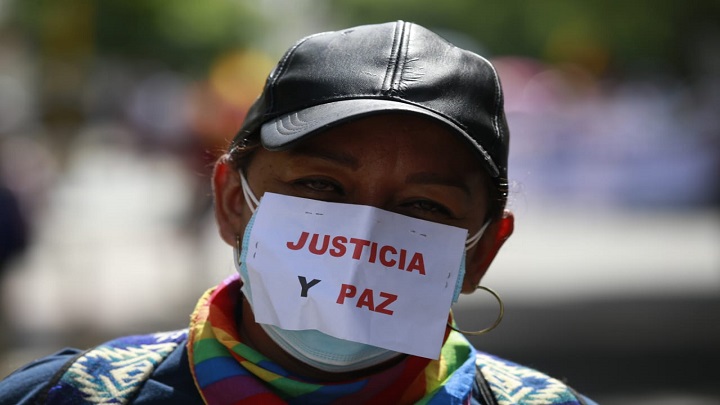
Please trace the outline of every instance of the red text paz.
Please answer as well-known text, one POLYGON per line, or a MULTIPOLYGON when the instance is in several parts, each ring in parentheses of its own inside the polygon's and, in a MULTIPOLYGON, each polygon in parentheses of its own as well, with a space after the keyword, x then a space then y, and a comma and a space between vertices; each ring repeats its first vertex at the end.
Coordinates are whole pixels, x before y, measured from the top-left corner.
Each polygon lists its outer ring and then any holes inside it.
POLYGON ((390 245, 380 245, 379 243, 363 239, 340 236, 322 235, 315 233, 311 234, 303 231, 296 242, 287 242, 286 246, 292 250, 300 250, 305 248, 311 253, 317 255, 328 255, 339 258, 348 255, 355 260, 362 260, 364 251, 368 253, 365 259, 370 263, 378 262, 387 268, 395 268, 409 272, 416 272, 421 275, 425 275, 425 268, 423 254, 418 252, 411 253, 404 249, 399 249, 390 245))
MULTIPOLYGON (((377 306, 375 303, 374 291, 371 289, 364 289, 357 298, 356 307, 361 308, 365 307, 370 311, 389 315, 393 315, 394 311, 388 308, 389 305, 396 301, 398 297, 397 295, 384 292, 379 292, 379 297, 377 306)), ((357 295, 357 287, 349 284, 342 284, 341 289, 336 302, 338 304, 345 304, 346 298, 355 298, 357 295)))

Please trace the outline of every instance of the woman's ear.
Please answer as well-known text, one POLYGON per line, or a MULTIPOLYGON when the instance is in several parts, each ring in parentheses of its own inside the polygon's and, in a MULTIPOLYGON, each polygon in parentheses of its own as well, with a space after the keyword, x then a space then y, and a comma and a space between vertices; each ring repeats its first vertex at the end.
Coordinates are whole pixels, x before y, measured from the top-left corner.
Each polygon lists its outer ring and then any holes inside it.
POLYGON ((466 293, 470 293, 474 291, 502 246, 505 242, 512 234, 514 230, 514 216, 511 211, 505 210, 501 218, 492 221, 475 248, 470 251, 466 260, 466 272, 463 284, 462 292, 466 293))
POLYGON ((229 164, 226 158, 221 158, 216 162, 213 173, 212 181, 214 198, 215 214, 219 229, 220 234, 223 240, 231 246, 235 246, 237 236, 242 236, 245 226, 249 219, 248 209, 247 209, 241 185, 239 173, 229 164))

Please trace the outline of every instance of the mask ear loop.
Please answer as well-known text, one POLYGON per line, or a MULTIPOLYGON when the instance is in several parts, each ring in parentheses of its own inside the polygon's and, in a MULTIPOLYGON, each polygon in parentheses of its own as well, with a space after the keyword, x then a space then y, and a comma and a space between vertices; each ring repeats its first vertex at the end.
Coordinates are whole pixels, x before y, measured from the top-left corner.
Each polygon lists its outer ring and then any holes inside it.
POLYGON ((254 215, 256 209, 259 205, 259 201, 254 194, 250 188, 245 176, 241 169, 239 172, 241 180, 241 185, 243 193, 246 203, 250 209, 254 215))
POLYGON ((477 232, 472 236, 466 240, 466 244, 465 249, 466 252, 473 248, 479 241, 492 220, 488 219, 479 230, 478 232, 477 232))

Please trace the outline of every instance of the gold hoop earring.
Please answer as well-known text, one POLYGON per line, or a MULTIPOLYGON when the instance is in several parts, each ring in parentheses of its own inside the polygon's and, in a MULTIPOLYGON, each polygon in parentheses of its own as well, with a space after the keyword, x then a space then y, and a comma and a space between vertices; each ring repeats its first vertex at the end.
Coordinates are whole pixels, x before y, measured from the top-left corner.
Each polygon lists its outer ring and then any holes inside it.
POLYGON ((502 300, 498 294, 493 290, 488 287, 478 285, 475 290, 481 289, 488 292, 498 301, 500 309, 499 314, 497 318, 493 324, 487 328, 481 330, 475 331, 468 331, 462 330, 456 327, 449 322, 448 321, 448 326, 452 329, 465 335, 477 336, 489 332, 497 327, 501 322, 504 316, 504 304, 502 300))

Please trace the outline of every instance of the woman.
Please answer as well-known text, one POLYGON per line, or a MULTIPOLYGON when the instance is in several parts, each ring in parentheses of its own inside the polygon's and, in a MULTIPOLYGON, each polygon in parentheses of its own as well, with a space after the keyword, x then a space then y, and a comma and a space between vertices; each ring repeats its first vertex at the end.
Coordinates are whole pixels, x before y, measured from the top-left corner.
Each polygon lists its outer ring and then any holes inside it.
POLYGON ((561 404, 591 403, 562 383, 536 371, 475 350, 457 330, 449 309, 460 293, 474 293, 496 254, 513 232, 513 215, 506 210, 508 133, 499 81, 491 64, 482 57, 456 47, 421 26, 400 21, 314 35, 301 40, 282 57, 225 156, 216 165, 213 180, 217 223, 223 240, 234 248, 238 274, 207 292, 199 301, 188 330, 116 339, 87 352, 65 351, 24 367, 0 385, 0 395, 17 403, 87 403, 112 402, 192 404, 293 403, 506 403, 561 404))

